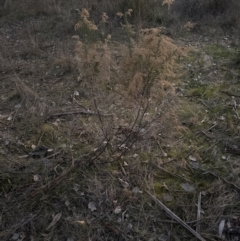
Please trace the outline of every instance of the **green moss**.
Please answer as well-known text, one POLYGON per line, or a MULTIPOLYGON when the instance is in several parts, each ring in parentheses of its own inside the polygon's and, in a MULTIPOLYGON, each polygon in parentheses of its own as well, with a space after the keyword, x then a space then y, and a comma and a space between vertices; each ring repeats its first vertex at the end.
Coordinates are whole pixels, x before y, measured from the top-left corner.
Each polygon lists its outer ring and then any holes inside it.
POLYGON ((207 45, 205 48, 205 51, 216 59, 223 58, 229 58, 233 56, 233 52, 230 49, 220 45, 212 44, 211 45, 207 45))
POLYGON ((189 91, 190 93, 190 95, 197 96, 201 96, 201 97, 209 99, 210 98, 214 98, 218 93, 219 88, 218 86, 214 86, 204 85, 205 86, 201 86, 193 88, 189 91))
POLYGON ((49 123, 46 123, 42 125, 39 131, 38 142, 40 141, 42 143, 47 146, 52 146, 57 143, 58 139, 58 132, 57 127, 49 123))

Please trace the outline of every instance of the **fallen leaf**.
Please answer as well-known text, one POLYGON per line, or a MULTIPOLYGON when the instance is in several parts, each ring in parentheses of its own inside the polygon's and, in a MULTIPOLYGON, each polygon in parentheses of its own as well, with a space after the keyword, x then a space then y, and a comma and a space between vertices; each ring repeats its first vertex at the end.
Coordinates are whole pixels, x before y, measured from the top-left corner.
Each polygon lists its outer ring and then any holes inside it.
POLYGON ((132 192, 136 194, 139 193, 144 193, 138 188, 140 187, 134 187, 132 190, 132 192))
POLYGON ((14 233, 11 239, 13 240, 17 240, 19 238, 20 234, 18 233, 14 233))
POLYGON ((169 240, 169 237, 168 236, 164 234, 160 234, 159 236, 159 240, 161 241, 165 241, 169 240))
POLYGON ((79 96, 79 92, 78 91, 74 91, 74 96, 79 96))
POLYGON ((120 216, 117 220, 118 223, 121 223, 122 222, 122 218, 120 216))
POLYGON ((6 119, 9 121, 10 121, 14 118, 11 116, 10 116, 6 119))
POLYGON ((196 157, 190 155, 189 158, 190 160, 196 162, 197 161, 196 157))
POLYGON ((185 191, 189 192, 193 192, 195 189, 195 188, 192 184, 186 183, 182 183, 181 186, 185 191))
POLYGON ((219 227, 219 236, 221 239, 225 225, 226 220, 224 219, 220 222, 219 227))
POLYGON ((97 210, 96 205, 94 202, 89 202, 88 207, 91 211, 93 211, 97 210))
POLYGON ((57 213, 59 214, 54 215, 52 221, 51 222, 46 229, 47 230, 48 230, 54 226, 60 219, 62 215, 62 213, 57 213))
POLYGON ((127 227, 128 229, 132 229, 132 227, 133 227, 131 223, 129 223, 127 227))
POLYGON ((129 183, 124 181, 123 179, 119 178, 119 180, 121 184, 124 188, 128 188, 129 187, 129 183))
POLYGON ((169 155, 165 152, 163 152, 163 156, 166 157, 169 155))
POLYGON ((36 182, 38 182, 40 180, 40 176, 37 174, 33 176, 33 180, 36 182))
POLYGON ((87 223, 83 220, 78 221, 76 222, 83 226, 87 225, 85 224, 87 223))
POLYGON ((163 196, 164 200, 168 202, 171 202, 173 200, 173 196, 167 193, 164 193, 163 196))
POLYGON ((121 213, 121 207, 119 206, 117 206, 114 211, 115 214, 117 214, 121 213))
POLYGON ((128 166, 128 164, 125 160, 124 162, 124 166, 128 166))
POLYGON ((199 163, 194 161, 191 162, 191 167, 194 169, 198 169, 199 167, 199 163))

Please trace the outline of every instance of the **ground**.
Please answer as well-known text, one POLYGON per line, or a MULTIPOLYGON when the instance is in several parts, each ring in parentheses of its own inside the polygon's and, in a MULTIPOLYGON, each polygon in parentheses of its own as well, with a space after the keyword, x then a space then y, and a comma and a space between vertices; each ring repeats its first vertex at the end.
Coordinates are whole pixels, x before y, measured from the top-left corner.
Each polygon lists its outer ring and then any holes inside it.
POLYGON ((73 12, 69 16, 51 15, 42 15, 20 18, 5 18, 1 20, 0 35, 1 44, 0 65, 1 78, 0 83, 0 181, 0 240, 195 240, 200 239, 182 224, 188 225, 206 240, 232 240, 233 236, 239 237, 239 175, 240 171, 239 110, 239 40, 234 33, 219 32, 210 28, 200 31, 183 29, 178 35, 168 37, 171 30, 158 26, 137 31, 128 22, 129 13, 123 13, 126 19, 112 32, 102 19, 96 31, 86 12, 73 12), (218 237, 220 232, 224 232, 225 239, 218 237), (174 214, 181 218, 183 223, 174 218, 174 214))

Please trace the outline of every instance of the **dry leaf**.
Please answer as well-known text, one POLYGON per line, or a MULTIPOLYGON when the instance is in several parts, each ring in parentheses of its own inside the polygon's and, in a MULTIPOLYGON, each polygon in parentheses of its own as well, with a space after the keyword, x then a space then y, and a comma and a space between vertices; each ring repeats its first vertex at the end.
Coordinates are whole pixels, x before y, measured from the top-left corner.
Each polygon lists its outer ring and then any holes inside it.
POLYGON ((83 220, 78 221, 76 222, 83 226, 87 225, 85 224, 87 223, 83 220))
POLYGON ((57 213, 59 214, 54 215, 52 221, 51 222, 46 229, 47 230, 48 230, 54 226, 60 219, 62 215, 62 213, 57 213))
POLYGON ((96 205, 94 202, 89 202, 88 207, 91 211, 93 211, 97 210, 96 205))
POLYGON ((167 193, 164 193, 163 196, 164 200, 168 202, 171 202, 173 200, 173 196, 167 193))
POLYGON ((20 234, 18 233, 14 233, 11 239, 13 240, 17 240, 19 238, 20 234))
POLYGON ((128 188, 129 187, 129 183, 124 181, 123 179, 119 178, 119 180, 121 184, 124 188, 128 188))
POLYGON ((226 220, 224 219, 220 222, 219 227, 219 237, 222 237, 223 232, 225 225, 226 220))
POLYGON ((191 167, 194 169, 198 169, 199 167, 199 163, 194 161, 191 162, 191 167))
POLYGON ((37 174, 33 176, 33 180, 36 182, 38 182, 40 180, 40 176, 37 174))
POLYGON ((186 183, 182 183, 181 186, 185 191, 189 192, 193 192, 195 189, 195 188, 192 184, 186 183))
POLYGON ((132 192, 136 194, 138 193, 142 193, 144 192, 140 190, 139 187, 134 187, 132 190, 132 192))
POLYGON ((79 96, 79 92, 78 91, 74 91, 74 96, 79 96))
POLYGON ((189 158, 190 160, 196 162, 197 161, 196 157, 190 155, 189 158))
POLYGON ((124 162, 124 166, 128 166, 128 164, 125 160, 124 162))
POLYGON ((114 211, 115 214, 117 214, 121 213, 121 207, 119 206, 117 206, 114 211))
POLYGON ((10 116, 6 119, 9 121, 10 121, 14 118, 11 116, 10 116))

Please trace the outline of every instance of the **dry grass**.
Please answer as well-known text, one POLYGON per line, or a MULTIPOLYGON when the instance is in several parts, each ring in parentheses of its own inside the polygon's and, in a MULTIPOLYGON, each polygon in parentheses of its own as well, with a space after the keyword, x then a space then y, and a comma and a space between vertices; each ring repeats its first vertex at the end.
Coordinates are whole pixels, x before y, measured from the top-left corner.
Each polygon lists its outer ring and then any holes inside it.
MULTIPOLYGON (((207 239, 209 234, 217 234, 217 221, 231 209, 233 214, 238 207, 236 187, 229 183, 238 179, 238 162, 220 166, 220 162, 211 163, 210 159, 219 160, 220 152, 211 142, 209 147, 194 128, 203 128, 206 124, 201 122, 206 114, 204 109, 193 103, 179 100, 176 91, 176 85, 181 85, 178 72, 182 69, 178 62, 188 55, 189 48, 177 46, 172 39, 162 34, 164 28, 148 28, 139 30, 130 24, 132 10, 126 10, 121 29, 116 29, 127 36, 117 41, 108 34, 108 24, 110 20, 105 12, 97 22, 85 8, 78 12, 79 19, 74 22, 75 32, 53 35, 48 19, 38 19, 24 26, 20 25, 2 28, 1 41, 3 43, 0 62, 3 79, 1 86, 0 144, 2 148, 0 152, 0 179, 1 183, 0 200, 0 240, 8 240, 17 235, 29 240, 150 240, 165 239, 170 236, 174 240, 189 240, 193 237, 179 225, 175 223, 151 200, 146 191, 153 193, 187 223, 196 220, 198 192, 205 192, 202 202, 205 215, 201 223, 203 229, 207 230, 202 234, 207 239), (190 155, 196 158, 202 169, 193 169, 190 155), (194 191, 190 192, 184 190, 181 185, 187 182, 194 186, 194 191), (227 177, 228 170, 232 164, 233 176, 227 177), (189 126, 181 124, 190 120, 189 126), (217 170, 217 176, 210 170, 217 170), (205 152, 206 146, 211 154, 205 152), (41 145, 42 151, 36 150, 41 145)), ((195 228, 195 222, 188 224, 195 228)))

